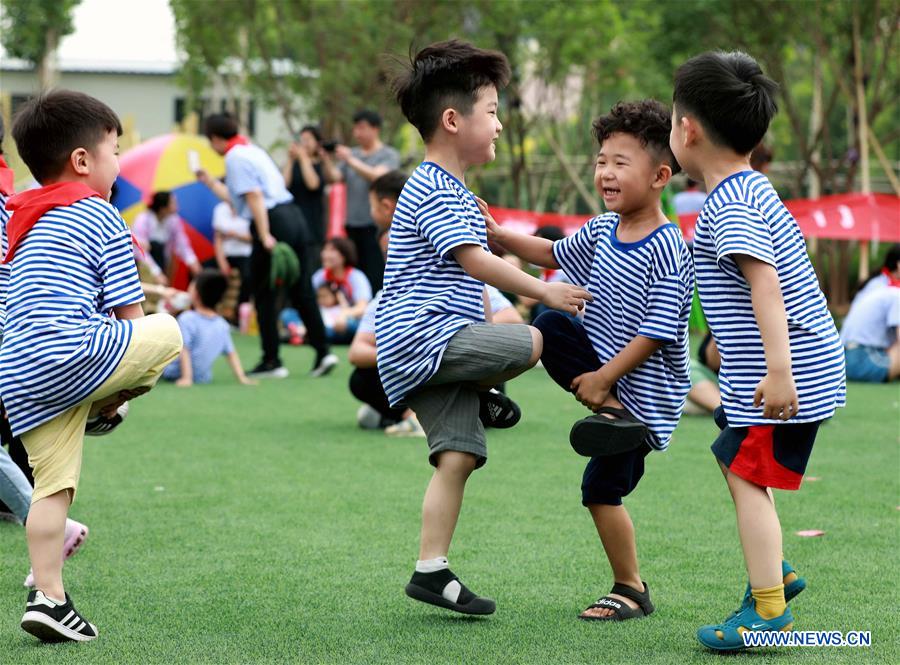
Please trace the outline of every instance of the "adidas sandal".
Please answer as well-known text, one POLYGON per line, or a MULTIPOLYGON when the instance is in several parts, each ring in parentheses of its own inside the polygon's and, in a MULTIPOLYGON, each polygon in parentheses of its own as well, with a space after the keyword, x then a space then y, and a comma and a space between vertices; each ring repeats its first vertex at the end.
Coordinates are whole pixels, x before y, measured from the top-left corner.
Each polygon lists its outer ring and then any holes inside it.
POLYGON ((617 598, 613 598, 608 595, 601 598, 586 608, 583 613, 578 616, 579 619, 587 621, 621 621, 634 618, 642 618, 652 613, 655 609, 650 599, 649 588, 644 582, 644 592, 640 593, 631 587, 623 584, 615 583, 610 592, 629 599, 638 604, 638 608, 632 608, 617 598), (593 616, 585 614, 588 610, 597 608, 613 610, 613 615, 603 617, 599 616, 593 616))
POLYGON ((521 411, 517 404, 507 396, 495 389, 478 393, 480 402, 479 417, 484 427, 500 429, 510 428, 517 424, 521 418, 521 411))

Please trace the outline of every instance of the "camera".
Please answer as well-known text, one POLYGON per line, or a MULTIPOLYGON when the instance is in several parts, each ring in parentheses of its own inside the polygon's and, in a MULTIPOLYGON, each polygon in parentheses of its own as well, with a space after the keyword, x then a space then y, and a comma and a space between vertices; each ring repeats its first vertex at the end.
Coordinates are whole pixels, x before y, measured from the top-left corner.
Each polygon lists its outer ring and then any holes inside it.
POLYGON ((331 139, 331 140, 323 141, 321 145, 324 150, 330 153, 335 152, 336 148, 339 144, 339 141, 331 139))

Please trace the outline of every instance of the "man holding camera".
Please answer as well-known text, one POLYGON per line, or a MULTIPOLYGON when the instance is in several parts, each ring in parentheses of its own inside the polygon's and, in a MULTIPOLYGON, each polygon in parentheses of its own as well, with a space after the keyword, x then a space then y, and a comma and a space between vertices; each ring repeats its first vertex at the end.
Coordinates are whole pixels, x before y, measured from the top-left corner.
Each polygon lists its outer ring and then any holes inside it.
POLYGON ((384 260, 377 241, 377 230, 370 213, 368 196, 370 183, 383 174, 399 167, 399 153, 393 148, 382 143, 380 136, 382 118, 376 111, 363 110, 354 114, 352 135, 359 147, 351 148, 341 145, 335 147, 335 156, 339 165, 325 163, 327 179, 331 182, 345 181, 347 190, 347 213, 346 228, 347 236, 354 244, 357 250, 359 267, 368 278, 374 291, 381 290, 384 268, 384 260))

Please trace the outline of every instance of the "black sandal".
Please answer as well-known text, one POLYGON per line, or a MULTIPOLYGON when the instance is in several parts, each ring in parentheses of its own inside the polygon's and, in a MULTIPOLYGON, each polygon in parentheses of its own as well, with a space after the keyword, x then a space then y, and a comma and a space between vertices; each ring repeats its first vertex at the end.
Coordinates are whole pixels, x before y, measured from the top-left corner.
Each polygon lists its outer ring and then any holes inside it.
POLYGON ((621 601, 608 595, 599 599, 584 610, 577 618, 587 621, 621 621, 629 619, 645 617, 652 613, 655 609, 650 599, 649 586, 644 582, 644 592, 640 593, 629 586, 617 583, 613 585, 610 594, 616 594, 629 599, 638 604, 638 608, 632 608, 621 601), (583 613, 595 608, 608 609, 613 611, 612 615, 604 617, 586 615, 583 613))
POLYGON ((458 580, 460 579, 447 568, 433 573, 425 573, 415 572, 405 588, 406 595, 416 600, 465 614, 476 615, 486 615, 495 613, 496 605, 493 600, 477 596, 458 580), (445 587, 453 581, 459 582, 461 590, 456 603, 447 599, 441 594, 445 587))
POLYGON ((607 456, 629 452, 641 446, 648 433, 648 427, 624 409, 609 407, 599 407, 593 415, 576 422, 570 431, 570 443, 575 451, 580 455, 588 457, 607 456), (614 418, 607 418, 600 414, 611 414, 614 418))
POLYGON ((480 404, 479 417, 484 427, 500 429, 510 428, 517 424, 521 418, 521 411, 518 405, 506 395, 493 388, 489 391, 482 391, 478 393, 480 404))

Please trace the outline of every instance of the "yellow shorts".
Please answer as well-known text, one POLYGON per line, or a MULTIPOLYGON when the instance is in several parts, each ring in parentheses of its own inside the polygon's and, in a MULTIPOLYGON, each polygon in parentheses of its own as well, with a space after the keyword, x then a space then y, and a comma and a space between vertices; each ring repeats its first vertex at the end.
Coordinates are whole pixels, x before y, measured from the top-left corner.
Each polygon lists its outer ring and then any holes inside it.
POLYGON ((153 314, 132 321, 132 335, 125 353, 112 375, 96 390, 81 402, 43 424, 25 433, 21 437, 32 468, 35 482, 31 503, 69 488, 73 503, 80 474, 85 426, 92 404, 126 390, 155 385, 165 367, 180 354, 182 339, 179 327, 174 318, 167 314, 153 314))

